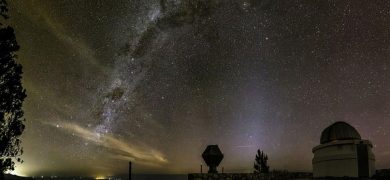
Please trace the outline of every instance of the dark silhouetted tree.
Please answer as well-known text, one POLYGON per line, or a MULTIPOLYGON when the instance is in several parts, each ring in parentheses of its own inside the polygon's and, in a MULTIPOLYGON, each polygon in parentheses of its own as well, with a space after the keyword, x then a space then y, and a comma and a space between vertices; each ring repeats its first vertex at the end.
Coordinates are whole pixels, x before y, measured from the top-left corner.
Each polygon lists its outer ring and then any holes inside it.
MULTIPOLYGON (((25 121, 23 117, 24 113, 22 109, 22 104, 26 96, 25 89, 23 89, 21 82, 22 66, 15 61, 16 57, 15 52, 19 50, 19 47, 16 41, 15 34, 13 28, 8 26, 1 22, 0 23, 0 178, 4 178, 4 173, 9 170, 14 170, 15 162, 23 162, 19 157, 23 152, 21 145, 20 135, 21 135, 25 127, 23 123, 25 121)), ((0 0, 0 20, 5 20, 8 18, 7 14, 8 10, 6 0, 0 0)))
POLYGON ((269 173, 269 167, 267 163, 268 159, 268 157, 264 152, 259 150, 258 149, 257 153, 254 164, 254 173, 269 173))

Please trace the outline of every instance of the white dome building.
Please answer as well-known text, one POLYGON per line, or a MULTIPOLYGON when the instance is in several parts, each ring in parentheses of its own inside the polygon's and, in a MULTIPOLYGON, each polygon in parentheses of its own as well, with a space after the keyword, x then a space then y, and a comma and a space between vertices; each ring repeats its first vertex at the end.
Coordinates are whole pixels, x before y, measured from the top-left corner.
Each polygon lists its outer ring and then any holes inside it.
POLYGON ((362 140, 360 135, 356 129, 350 125, 344 122, 336 122, 324 130, 321 135, 321 144, 313 148, 314 157, 312 162, 313 164, 313 177, 372 177, 375 172, 375 157, 372 151, 372 145, 370 141, 366 140, 362 140))

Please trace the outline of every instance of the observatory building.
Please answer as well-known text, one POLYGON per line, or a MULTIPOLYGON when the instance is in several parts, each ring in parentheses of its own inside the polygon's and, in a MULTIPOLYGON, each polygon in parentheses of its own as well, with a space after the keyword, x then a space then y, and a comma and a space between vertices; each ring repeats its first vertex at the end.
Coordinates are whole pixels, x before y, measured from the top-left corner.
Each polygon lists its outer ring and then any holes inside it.
POLYGON ((313 148, 314 157, 312 161, 313 165, 313 177, 370 177, 374 175, 375 171, 375 158, 372 152, 372 143, 368 140, 362 140, 360 135, 356 129, 350 125, 344 122, 336 122, 325 129, 321 135, 320 145, 313 148))

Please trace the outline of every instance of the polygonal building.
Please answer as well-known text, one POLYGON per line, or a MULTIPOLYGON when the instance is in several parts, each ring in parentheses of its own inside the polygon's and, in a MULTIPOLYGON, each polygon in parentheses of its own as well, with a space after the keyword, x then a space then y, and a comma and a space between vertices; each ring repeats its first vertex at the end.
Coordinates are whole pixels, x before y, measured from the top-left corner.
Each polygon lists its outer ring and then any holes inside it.
POLYGON ((209 167, 209 169, 208 173, 218 173, 217 168, 217 167, 221 162, 224 156, 222 152, 220 150, 218 146, 219 145, 208 145, 204 152, 203 152, 202 156, 204 160, 209 167))
POLYGON ((357 130, 346 122, 336 122, 325 129, 322 133, 320 142, 321 144, 313 148, 314 157, 312 162, 313 164, 313 177, 372 177, 375 172, 375 157, 372 151, 372 143, 368 140, 362 140, 360 135, 357 130))

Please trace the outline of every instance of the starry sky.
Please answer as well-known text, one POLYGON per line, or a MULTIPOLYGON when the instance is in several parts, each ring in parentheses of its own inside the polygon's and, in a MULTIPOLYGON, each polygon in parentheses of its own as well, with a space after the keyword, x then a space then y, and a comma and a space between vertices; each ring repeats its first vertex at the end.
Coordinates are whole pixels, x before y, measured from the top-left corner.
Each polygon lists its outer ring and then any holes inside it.
POLYGON ((259 147, 268 154, 270 169, 279 169, 311 171, 312 147, 319 144, 321 131, 335 121, 346 121, 356 128, 364 138, 373 142, 377 168, 390 168, 390 30, 390 1, 343 1, 221 0, 155 0, 151 1, 135 0, 27 0, 9 0, 10 11, 8 23, 14 27, 19 45, 18 59, 24 70, 23 83, 28 95, 24 104, 26 129, 22 137, 24 152, 24 164, 18 164, 14 173, 27 176, 48 175, 86 175, 90 176, 122 174, 127 173, 127 163, 132 160, 135 173, 181 173, 198 172, 200 164, 204 164, 200 155, 208 144, 218 144, 225 156, 221 164, 227 172, 251 172, 256 151, 259 147))

